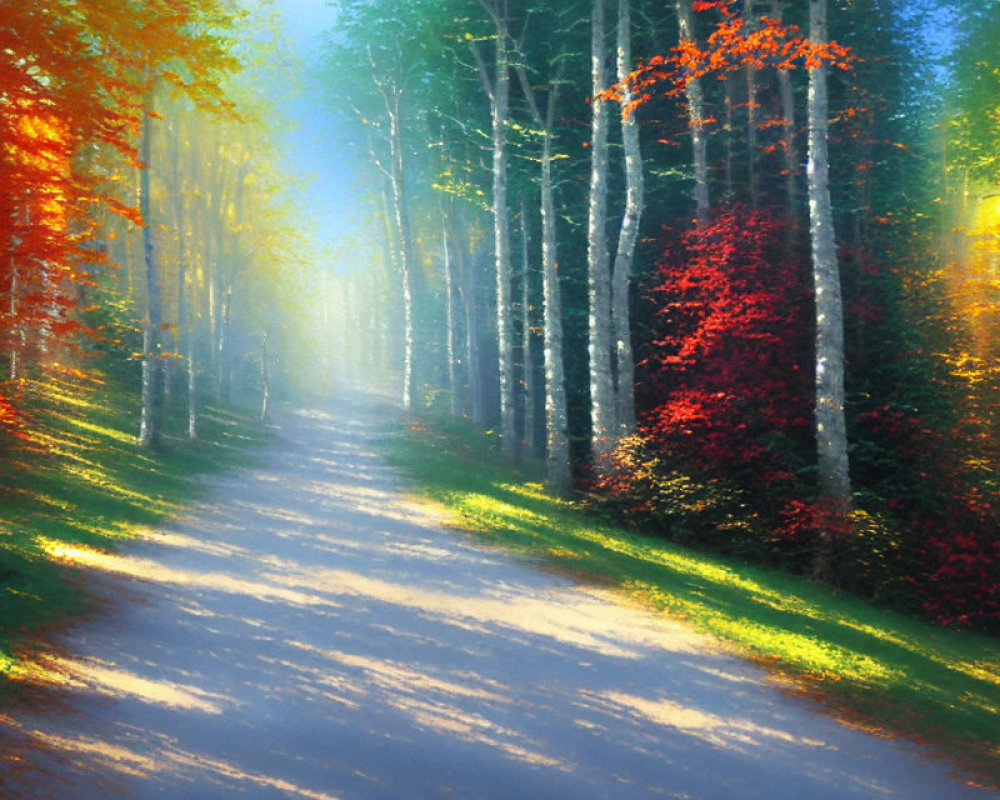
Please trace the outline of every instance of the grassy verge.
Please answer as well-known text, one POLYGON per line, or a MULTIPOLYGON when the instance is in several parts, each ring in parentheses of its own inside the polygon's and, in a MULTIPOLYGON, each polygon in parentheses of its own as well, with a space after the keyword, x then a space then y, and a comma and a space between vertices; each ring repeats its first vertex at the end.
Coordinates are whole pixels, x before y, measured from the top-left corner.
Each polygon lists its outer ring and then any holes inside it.
POLYGON ((448 423, 410 427, 396 441, 391 458, 421 484, 423 495, 448 507, 451 523, 474 532, 487 541, 536 558, 560 571, 616 587, 626 594, 718 637, 739 653, 780 673, 801 691, 823 700, 845 719, 885 735, 902 735, 924 741, 936 750, 955 758, 991 786, 1000 781, 1000 641, 964 631, 944 630, 904 616, 888 612, 790 575, 729 562, 608 524, 574 504, 545 494, 536 475, 515 471, 497 457, 488 437, 448 423))
POLYGON ((86 594, 48 554, 54 544, 68 544, 108 550, 179 511, 199 490, 192 476, 231 467, 246 460, 248 448, 265 444, 267 435, 236 413, 208 410, 201 419, 200 442, 188 443, 181 430, 166 429, 162 446, 150 454, 137 449, 138 409, 134 390, 97 375, 88 377, 55 371, 42 380, 22 385, 23 404, 32 415, 27 426, 30 442, 4 441, 0 453, 0 692, 11 691, 14 683, 7 678, 17 666, 19 649, 27 638, 50 626, 64 624, 88 610, 86 594))

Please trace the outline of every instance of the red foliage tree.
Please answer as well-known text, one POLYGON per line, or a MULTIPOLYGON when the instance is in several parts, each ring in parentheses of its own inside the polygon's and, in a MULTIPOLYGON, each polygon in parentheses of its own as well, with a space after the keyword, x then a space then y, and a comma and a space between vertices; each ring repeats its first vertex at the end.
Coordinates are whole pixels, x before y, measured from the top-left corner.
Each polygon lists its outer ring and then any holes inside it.
POLYGON ((71 334, 82 329, 70 312, 100 248, 93 247, 97 227, 92 211, 96 203, 141 223, 137 210, 123 205, 101 189, 111 159, 136 160, 134 141, 145 109, 144 103, 156 82, 164 83, 203 104, 226 108, 216 76, 238 66, 222 33, 233 18, 233 10, 218 0, 154 0, 141 4, 110 4, 102 0, 24 0, 4 6, 0 37, 0 240, 0 352, 10 359, 9 375, 14 376, 21 358, 33 358, 73 339, 71 334))
POLYGON ((93 163, 97 145, 104 143, 130 153, 126 139, 133 121, 124 101, 131 89, 117 73, 111 47, 101 47, 91 23, 102 7, 87 3, 25 1, 5 9, 0 34, 0 185, 5 186, 0 201, 0 287, 5 302, 0 307, 0 344, 6 357, 9 353, 12 378, 20 360, 54 348, 80 327, 69 314, 79 283, 86 281, 86 263, 95 257, 87 245, 91 230, 85 221, 88 210, 98 199, 97 183, 86 168, 93 163))
POLYGON ((660 269, 660 284, 653 290, 660 306, 658 317, 665 333, 654 341, 645 367, 655 402, 644 414, 645 432, 657 447, 676 454, 709 474, 729 476, 753 483, 789 480, 788 451, 777 444, 808 433, 810 414, 810 374, 801 364, 807 363, 810 320, 808 290, 798 268, 782 254, 783 225, 767 213, 737 206, 720 209, 709 223, 687 232, 669 251, 660 269))
MULTIPOLYGON (((692 7, 695 12, 718 12, 720 16, 715 28, 708 38, 705 47, 700 47, 693 41, 685 41, 664 55, 655 55, 640 64, 626 79, 633 101, 625 111, 629 113, 639 106, 652 100, 655 94, 662 96, 679 96, 692 79, 712 75, 725 79, 728 73, 749 66, 759 70, 767 66, 779 69, 814 68, 825 61, 841 69, 848 69, 856 58, 849 49, 835 42, 812 43, 802 32, 800 28, 766 16, 760 17, 752 27, 745 18, 729 9, 736 0, 715 0, 711 2, 695 2, 692 7)), ((604 99, 620 100, 621 84, 615 84, 600 96, 604 99)))

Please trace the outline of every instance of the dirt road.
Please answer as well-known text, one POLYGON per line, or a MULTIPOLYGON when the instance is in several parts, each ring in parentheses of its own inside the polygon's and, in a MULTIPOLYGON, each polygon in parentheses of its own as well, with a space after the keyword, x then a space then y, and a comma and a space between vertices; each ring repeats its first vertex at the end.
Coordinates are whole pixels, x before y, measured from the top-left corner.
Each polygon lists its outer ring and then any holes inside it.
POLYGON ((365 800, 451 798, 582 800, 664 798, 703 800, 890 798, 937 800, 998 797, 953 781, 947 764, 925 757, 914 747, 850 730, 772 687, 760 670, 720 653, 707 641, 646 612, 478 546, 404 499, 405 483, 378 456, 382 434, 374 413, 354 405, 334 414, 300 413, 282 419, 279 443, 256 468, 210 479, 209 495, 187 517, 163 527, 120 559, 67 551, 66 556, 125 590, 105 615, 70 630, 50 667, 69 683, 56 693, 66 701, 0 722, 22 751, 21 767, 1 784, 3 797, 87 800, 114 798, 365 800))

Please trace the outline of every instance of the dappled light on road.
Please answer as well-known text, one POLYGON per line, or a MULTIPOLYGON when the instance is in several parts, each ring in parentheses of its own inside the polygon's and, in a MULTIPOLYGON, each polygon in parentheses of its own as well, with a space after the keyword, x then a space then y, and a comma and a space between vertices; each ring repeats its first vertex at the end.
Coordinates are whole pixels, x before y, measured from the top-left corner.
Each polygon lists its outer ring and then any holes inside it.
MULTIPOLYGON (((226 761, 208 758, 204 754, 188 752, 177 747, 175 743, 165 738, 160 740, 155 755, 145 755, 127 747, 87 736, 72 738, 39 731, 26 731, 38 744, 60 752, 72 763, 85 766, 89 770, 99 769, 111 773, 121 779, 136 778, 150 782, 172 778, 193 793, 205 791, 205 780, 209 784, 234 782, 248 787, 279 791, 286 797, 308 800, 339 800, 334 794, 302 788, 290 781, 247 771, 226 761)), ((101 790, 119 789, 124 792, 124 785, 113 780, 101 790)), ((86 795, 100 798, 108 795, 86 795)))
POLYGON ((88 691, 112 697, 129 696, 144 702, 175 709, 195 711, 208 714, 221 714, 226 703, 231 701, 224 696, 208 694, 197 687, 147 679, 118 668, 97 658, 75 659, 64 657, 43 657, 24 671, 24 679, 33 683, 57 685, 80 691, 88 691))
POLYGON ((68 563, 98 569, 131 577, 169 584, 177 584, 251 596, 264 601, 279 601, 299 605, 330 604, 330 601, 317 596, 291 590, 266 582, 248 581, 223 572, 202 572, 172 568, 154 560, 120 556, 86 548, 56 543, 43 542, 44 549, 50 555, 68 563))
POLYGON ((808 747, 825 747, 825 741, 799 738, 783 730, 767 727, 736 716, 724 717, 698 709, 684 706, 669 699, 655 699, 611 691, 602 693, 581 693, 579 707, 591 710, 600 709, 606 713, 615 713, 637 717, 655 724, 665 726, 720 747, 733 746, 739 747, 760 745, 763 739, 768 738, 794 745, 804 745, 808 747))
POLYGON ((109 597, 108 613, 69 632, 61 649, 39 653, 22 678, 37 684, 49 710, 0 721, 25 781, 3 789, 4 797, 32 799, 35 786, 60 785, 52 795, 79 798, 300 798, 304 800, 549 797, 570 800, 628 798, 890 798, 898 777, 923 768, 927 800, 953 787, 937 765, 919 764, 895 743, 877 742, 823 718, 768 686, 764 673, 723 653, 709 640, 637 607, 614 600, 608 590, 580 585, 478 545, 466 535, 440 527, 433 509, 406 498, 403 485, 372 451, 379 427, 357 408, 354 418, 315 414, 288 418, 281 427, 282 443, 259 468, 216 478, 204 503, 119 556, 82 546, 42 542, 48 552, 96 582, 109 597))

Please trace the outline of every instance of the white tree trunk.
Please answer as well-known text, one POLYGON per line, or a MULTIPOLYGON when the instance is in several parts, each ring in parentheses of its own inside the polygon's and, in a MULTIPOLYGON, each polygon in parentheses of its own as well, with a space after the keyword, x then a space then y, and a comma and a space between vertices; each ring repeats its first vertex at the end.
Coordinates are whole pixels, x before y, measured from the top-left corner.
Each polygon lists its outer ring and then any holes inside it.
POLYGON ((554 119, 555 93, 553 88, 550 93, 541 164, 542 268, 543 291, 546 440, 546 484, 550 491, 561 494, 568 490, 571 482, 567 403, 563 355, 563 332, 561 290, 559 282, 557 224, 552 176, 552 124, 554 119))
POLYGON ((466 396, 462 406, 471 416, 476 423, 484 422, 479 382, 479 352, 477 330, 477 323, 479 319, 476 296, 476 282, 474 266, 475 259, 469 256, 467 241, 463 235, 464 219, 452 230, 453 253, 458 294, 456 301, 460 303, 463 322, 462 338, 459 344, 463 356, 466 387, 466 396))
MULTIPOLYGON (((837 258, 829 181, 827 69, 825 64, 809 70, 808 114, 809 118, 809 153, 807 170, 816 316, 815 418, 820 494, 831 501, 840 512, 846 512, 852 507, 844 405, 845 400, 844 379, 843 320, 840 278, 837 258)), ((810 0, 810 39, 815 45, 827 42, 827 0, 810 0)))
POLYGON ((533 332, 531 303, 532 287, 530 261, 530 246, 527 221, 527 204, 523 193, 520 199, 520 233, 522 276, 521 295, 522 317, 522 384, 524 415, 523 437, 525 450, 532 458, 536 447, 535 375, 533 352, 533 332))
POLYGON ((466 260, 465 279, 463 283, 462 295, 465 319, 465 330, 466 370, 468 387, 470 412, 473 420, 478 423, 483 423, 485 419, 480 381, 481 374, 480 365, 480 351, 477 325, 479 317, 477 298, 474 258, 466 260))
POLYGON ((494 188, 493 195, 498 341, 501 427, 504 454, 511 459, 516 453, 516 437, 513 368, 513 346, 511 316, 511 264, 508 210, 507 161, 507 130, 509 107, 509 72, 506 25, 501 13, 497 14, 496 67, 493 114, 493 168, 494 188))
POLYGON ((162 322, 162 304, 159 273, 156 261, 151 214, 150 178, 151 164, 151 104, 147 103, 144 109, 141 131, 140 156, 143 166, 139 176, 140 198, 140 212, 143 223, 143 242, 144 262, 147 285, 147 305, 143 336, 143 350, 141 380, 141 408, 139 442, 141 447, 147 448, 159 441, 160 425, 156 381, 159 357, 159 333, 162 322))
POLYGON ((510 242, 508 208, 508 174, 507 138, 510 92, 510 66, 506 11, 501 2, 489 7, 495 23, 495 43, 494 73, 492 82, 485 64, 473 42, 472 49, 477 61, 484 89, 490 100, 492 115, 492 161, 494 241, 500 414, 503 454, 510 459, 516 457, 517 441, 513 371, 513 349, 510 242))
MULTIPOLYGON (((177 332, 178 353, 183 356, 186 392, 187 420, 187 434, 189 439, 196 439, 197 432, 196 371, 194 361, 194 337, 191 328, 187 286, 189 271, 188 234, 184 200, 185 194, 180 175, 180 131, 175 122, 174 134, 173 171, 174 211, 177 234, 177 261, 178 265, 177 286, 177 301, 178 305, 177 332)), ((195 158, 191 157, 191 163, 195 164, 195 158)))
MULTIPOLYGON (((607 205, 609 162, 608 131, 609 133, 609 103, 595 99, 591 104, 592 124, 590 148, 591 168, 588 210, 588 244, 589 360, 592 454, 595 461, 612 451, 616 440, 615 397, 612 368, 611 269, 607 230, 607 205)), ((603 91, 608 87, 606 34, 605 25, 605 0, 592 0, 591 77, 592 97, 603 91)))
MULTIPOLYGON (((635 433, 635 373, 631 329, 630 292, 634 258, 644 203, 644 177, 638 120, 634 114, 622 115, 622 136, 625 161, 626 195, 614 266, 612 290, 612 317, 615 357, 617 434, 620 439, 635 433)), ((621 86, 627 87, 626 77, 631 69, 631 0, 618 0, 617 77, 621 86)), ((626 88, 622 91, 621 104, 623 111, 632 100, 631 92, 626 88)))
MULTIPOLYGON (((686 81, 685 94, 689 111, 689 121, 691 132, 695 178, 695 193, 696 217, 700 220, 707 220, 710 208, 708 174, 707 137, 705 126, 706 114, 704 96, 700 78, 692 77, 686 81)), ((676 0, 676 12, 678 17, 680 38, 681 43, 694 40, 694 26, 692 0, 676 0)))
POLYGON ((553 133, 558 97, 566 63, 561 51, 556 58, 558 65, 548 87, 548 100, 544 120, 540 112, 534 91, 523 67, 518 67, 517 72, 526 99, 536 122, 543 130, 543 143, 540 164, 540 198, 542 229, 543 356, 546 445, 546 486, 552 493, 563 494, 570 488, 571 479, 567 402, 563 350, 563 331, 561 290, 559 279, 557 220, 552 173, 553 153, 553 133))
POLYGON ((187 434, 189 439, 196 439, 198 434, 197 378, 197 370, 195 360, 195 338, 191 330, 187 337, 187 355, 186 359, 187 369, 187 434))
POLYGON ((449 219, 442 207, 442 246, 445 300, 446 332, 446 361, 450 412, 453 416, 457 416, 459 407, 459 400, 455 340, 455 320, 454 287, 451 237, 449 235, 449 219))
POLYGON ((399 92, 385 98, 390 126, 391 171, 390 182, 392 193, 393 215, 398 251, 398 261, 401 275, 404 322, 403 404, 406 409, 411 410, 417 406, 418 397, 414 358, 415 341, 413 299, 413 280, 414 264, 412 239, 409 222, 409 213, 405 198, 405 165, 403 147, 399 92))
POLYGON ((268 344, 269 337, 267 332, 262 334, 261 351, 261 371, 262 393, 260 417, 260 421, 262 425, 268 424, 270 417, 270 402, 271 392, 268 344))

